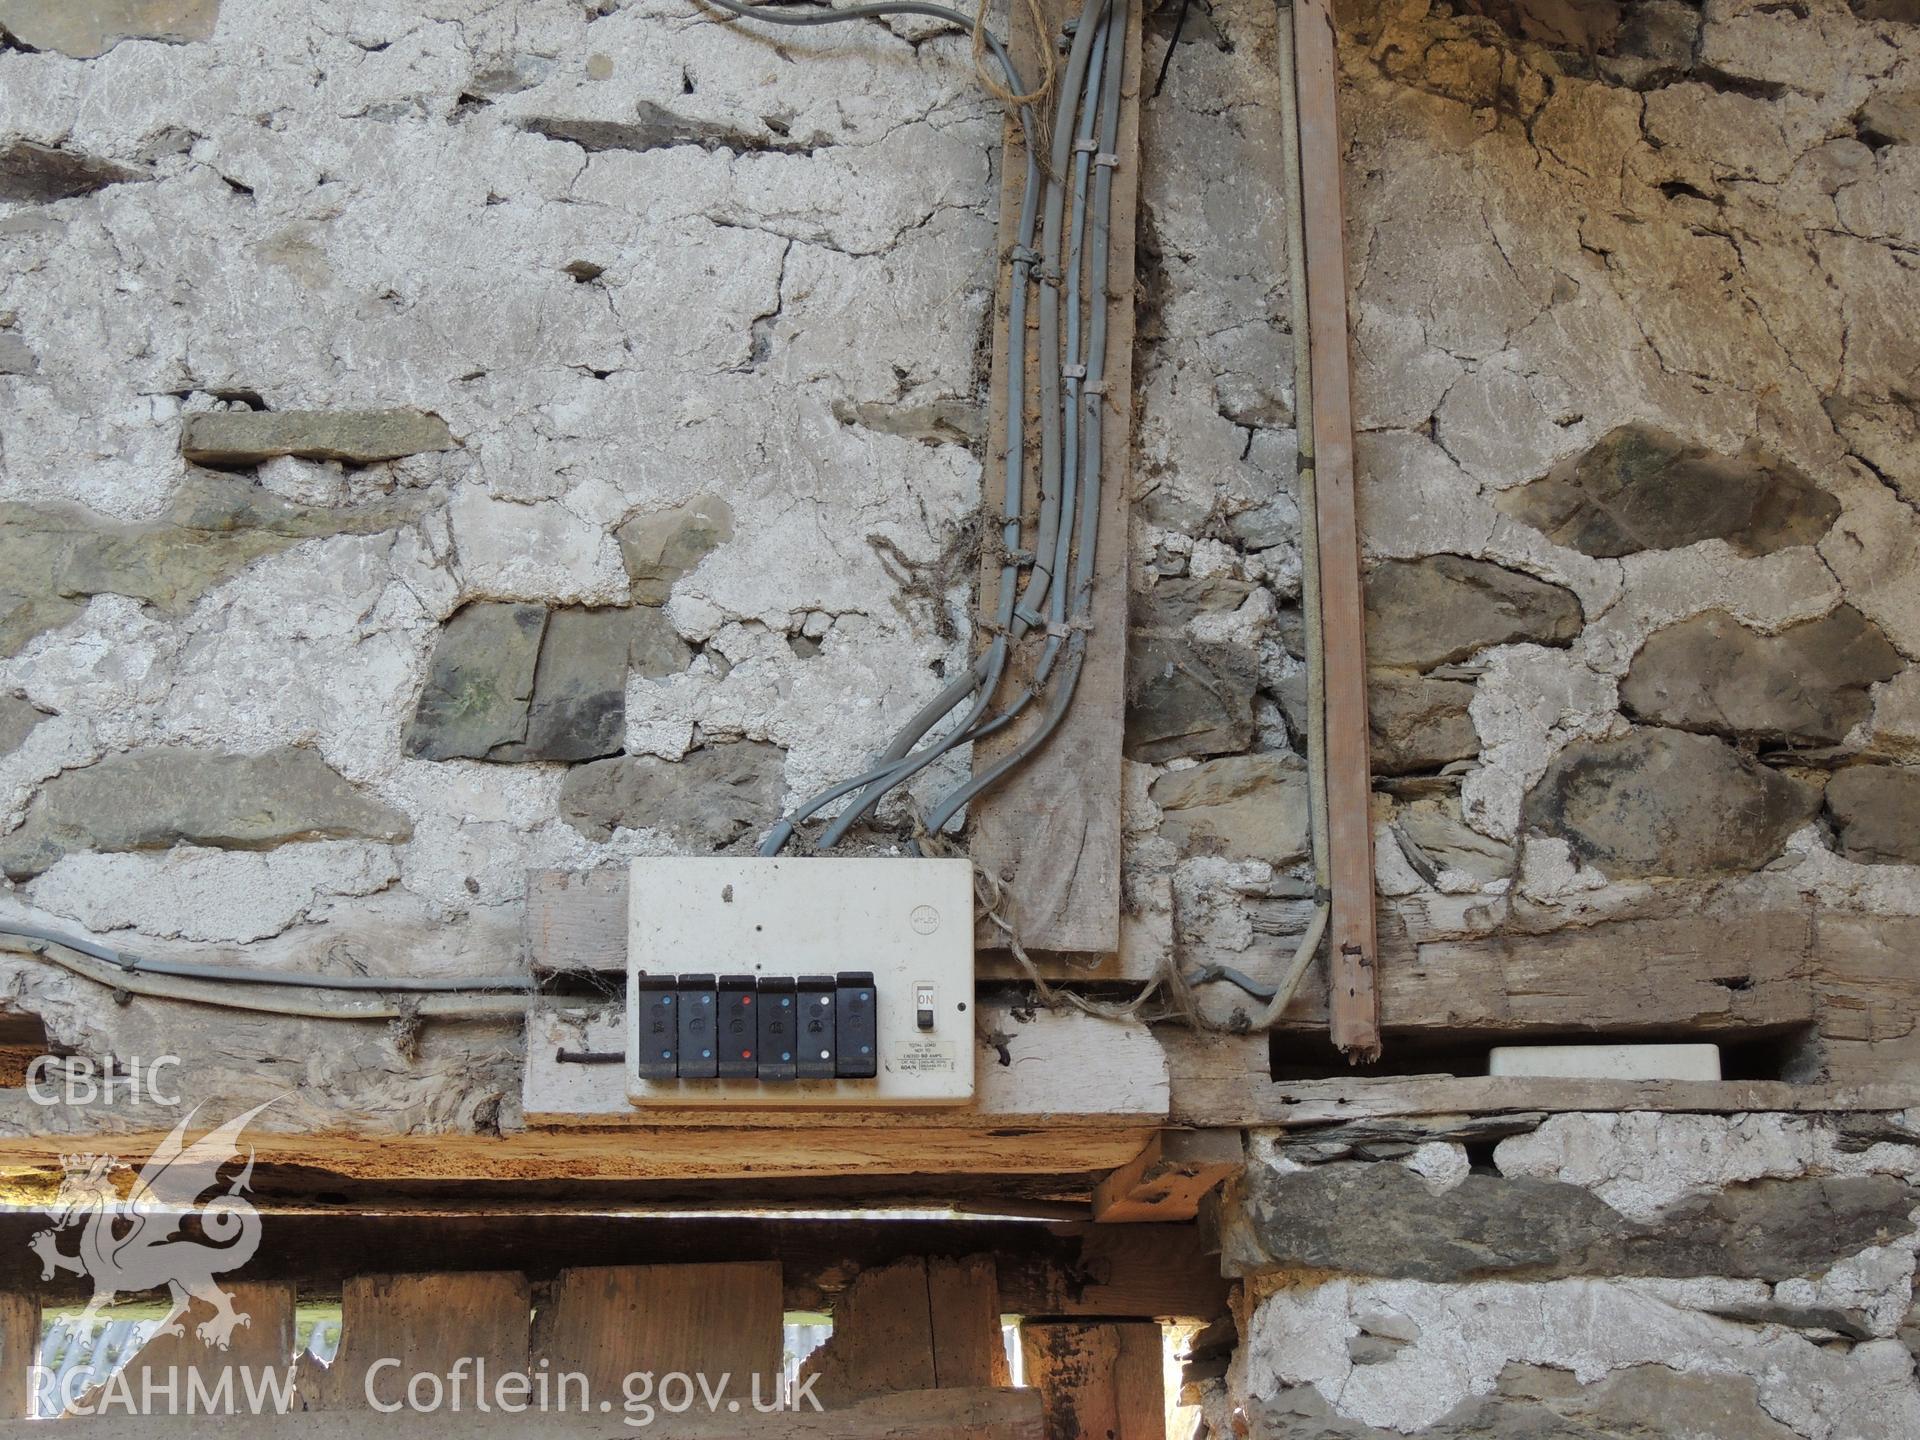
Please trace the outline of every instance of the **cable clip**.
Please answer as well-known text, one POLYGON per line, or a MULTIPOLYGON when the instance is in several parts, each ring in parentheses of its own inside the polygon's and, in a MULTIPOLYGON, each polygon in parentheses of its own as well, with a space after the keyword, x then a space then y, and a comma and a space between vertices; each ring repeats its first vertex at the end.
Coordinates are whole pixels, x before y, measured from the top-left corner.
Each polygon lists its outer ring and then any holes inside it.
POLYGON ((1098 141, 1090 137, 1076 139, 1073 147, 1074 153, 1098 154, 1098 141))
POLYGON ((1041 266, 1035 273, 1043 285, 1058 287, 1061 283, 1063 276, 1061 269, 1056 265, 1049 263, 1041 266))
POLYGON ((1096 399, 1110 393, 1110 383, 1104 380, 1086 382, 1082 388, 1082 394, 1092 399, 1096 399))
POLYGON ((1086 364, 1064 365, 1062 371, 1063 378, 1071 380, 1084 380, 1088 373, 1086 364))
POLYGON ((1015 245, 1009 248, 1009 257, 1015 265, 1025 264, 1030 266, 1039 264, 1043 257, 1037 249, 1025 246, 1015 245))
POLYGON ((1031 629, 1039 626, 1044 618, 1043 614, 1027 605, 1023 604, 1016 607, 1014 615, 1031 629))
POLYGON ((1112 169, 1117 168, 1121 162, 1121 156, 1116 152, 1100 152, 1095 155, 1094 165, 1112 169))

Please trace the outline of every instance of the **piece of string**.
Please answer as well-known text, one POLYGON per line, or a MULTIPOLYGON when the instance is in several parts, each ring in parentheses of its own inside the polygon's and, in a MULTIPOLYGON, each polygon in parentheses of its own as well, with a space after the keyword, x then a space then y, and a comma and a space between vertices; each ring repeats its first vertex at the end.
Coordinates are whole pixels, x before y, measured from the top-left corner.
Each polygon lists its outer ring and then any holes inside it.
MULTIPOLYGON (((1100 1000, 1049 984, 1027 952, 1007 914, 1009 898, 1000 880, 976 861, 972 863, 976 904, 979 913, 1000 933, 1009 952, 1040 1003, 1053 1010, 1067 1005, 1094 1017, 1110 1021, 1154 1023, 1176 1021, 1199 1029, 1216 1030, 1224 1028, 1203 1015, 1187 982, 1170 954, 1161 958, 1158 973, 1129 998, 1119 1001, 1100 1000), (1148 1009, 1157 996, 1160 1003, 1148 1009)), ((915 836, 923 854, 943 858, 969 858, 958 847, 941 836, 926 832, 915 817, 915 836)))
POLYGON ((992 60, 986 47, 988 0, 978 0, 971 42, 972 57, 980 85, 1004 105, 1017 112, 1020 107, 1039 104, 1052 93, 1057 75, 1057 62, 1038 0, 1025 0, 1025 7, 1037 38, 1036 48, 1040 57, 1041 75, 1037 88, 1025 94, 1017 94, 999 77, 997 61, 992 60))

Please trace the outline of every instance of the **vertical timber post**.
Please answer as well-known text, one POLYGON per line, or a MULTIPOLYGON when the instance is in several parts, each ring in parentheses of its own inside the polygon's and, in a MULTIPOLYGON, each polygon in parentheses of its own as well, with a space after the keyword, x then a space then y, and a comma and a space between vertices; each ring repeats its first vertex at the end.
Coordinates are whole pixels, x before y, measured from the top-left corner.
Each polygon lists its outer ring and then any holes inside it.
POLYGON ((1381 1048, 1372 834, 1366 655, 1353 445, 1341 141, 1337 107, 1338 57, 1330 0, 1295 0, 1291 7, 1298 100, 1317 502, 1318 546, 1322 596, 1328 829, 1331 887, 1329 986, 1331 1039, 1355 1064, 1377 1058, 1381 1048))

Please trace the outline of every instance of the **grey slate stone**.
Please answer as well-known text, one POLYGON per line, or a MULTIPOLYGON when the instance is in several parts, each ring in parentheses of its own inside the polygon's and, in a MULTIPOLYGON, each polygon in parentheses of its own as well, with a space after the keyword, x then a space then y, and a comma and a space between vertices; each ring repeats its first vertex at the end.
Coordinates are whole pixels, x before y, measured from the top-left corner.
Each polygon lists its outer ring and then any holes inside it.
POLYGON ((1841 512, 1838 500, 1792 466, 1757 453, 1726 457, 1647 425, 1629 425, 1616 428, 1582 455, 1568 459, 1543 478, 1505 494, 1498 506, 1561 544, 1595 557, 1617 557, 1638 552, 1683 547, 1716 537, 1747 557, 1819 541, 1841 512))
POLYGON ((1248 647, 1197 641, 1186 633, 1187 623, 1200 613, 1236 610, 1252 591, 1249 582, 1215 577, 1164 579, 1136 599, 1128 641, 1125 753, 1132 759, 1158 763, 1181 757, 1199 758, 1245 751, 1252 743, 1254 731, 1253 704, 1258 682, 1258 657, 1248 647))
POLYGON ((16 139, 0 148, 0 202, 46 204, 87 195, 112 185, 151 179, 150 172, 76 150, 16 139))
POLYGON ((619 754, 625 742, 625 691, 630 670, 655 677, 683 670, 692 653, 658 608, 639 606, 601 609, 566 608, 550 612, 534 678, 524 746, 495 750, 488 759, 579 761, 619 754))
POLYGON ((561 817, 587 837, 607 841, 618 827, 664 829, 685 843, 716 851, 777 821, 782 792, 785 753, 773 745, 745 741, 699 748, 676 763, 651 756, 610 758, 579 766, 568 773, 561 792, 561 817))
POLYGON ((1404 858, 1430 883, 1446 870, 1460 870, 1483 885, 1514 873, 1516 850, 1512 845, 1475 832, 1463 820, 1458 796, 1421 798, 1398 808, 1391 829, 1404 858))
POLYGON ((445 421, 435 414, 403 409, 371 411, 274 411, 228 410, 186 416, 181 439, 182 457, 197 464, 224 466, 250 465, 281 456, 364 464, 453 449, 455 443, 445 421))
POLYGON ((1811 819, 1820 806, 1819 790, 1766 768, 1719 739, 1668 729, 1642 729, 1618 739, 1574 742, 1558 755, 1524 801, 1523 818, 1528 830, 1566 839, 1579 859, 1596 865, 1611 878, 1705 875, 1754 871, 1777 856, 1792 833, 1811 819))
POLYGON ((1667 627, 1650 637, 1636 656, 1620 691, 1623 708, 1642 719, 1687 730, 1798 745, 1833 744, 1872 710, 1870 687, 1897 674, 1906 663, 1881 631, 1851 606, 1842 605, 1826 616, 1768 636, 1748 628, 1724 612, 1709 612, 1667 627))
POLYGON ((1475 688, 1471 683, 1377 670, 1370 675, 1368 686, 1371 766, 1376 775, 1398 775, 1434 770, 1451 762, 1478 756, 1481 740, 1468 712, 1475 688))
POLYGON ((0 696, 0 756, 10 753, 19 746, 46 715, 28 701, 12 696, 0 696))
POLYGON ((545 606, 478 601, 464 607, 449 619, 436 646, 427 683, 405 736, 407 754, 420 759, 487 758, 499 747, 524 746, 528 736, 529 708, 534 692, 534 677, 548 618, 545 606))
POLYGON ((24 46, 83 59, 97 57, 125 39, 141 39, 177 43, 205 41, 212 37, 222 0, 0 0, 0 28, 24 46))
POLYGON ((674 582, 693 569, 706 555, 733 536, 733 519, 730 507, 719 497, 701 496, 673 509, 631 517, 615 531, 632 587, 631 596, 637 605, 662 605, 668 600, 674 582))
POLYGON ((1538 1280, 1576 1276, 1730 1277, 1776 1281, 1817 1274, 1868 1246, 1891 1243, 1915 1229, 1909 1216, 1920 1193, 1895 1177, 1824 1177, 1760 1181, 1682 1200, 1643 1222, 1631 1220, 1579 1185, 1534 1178, 1473 1174, 1437 1196, 1415 1172, 1390 1162, 1341 1161, 1283 1173, 1269 1166, 1248 1167, 1235 1204, 1223 1206, 1222 1271, 1233 1278, 1265 1270, 1302 1268, 1441 1283, 1506 1276, 1538 1280))
POLYGON ((298 840, 361 838, 392 842, 406 840, 412 832, 409 817, 349 783, 311 749, 291 747, 252 756, 186 749, 145 749, 110 756, 93 765, 64 772, 48 781, 31 803, 23 826, 0 840, 0 870, 16 882, 38 875, 68 853, 161 850, 181 844, 240 849, 263 849, 298 840))
POLYGON ((1868 863, 1920 864, 1920 768, 1889 765, 1860 765, 1841 770, 1827 784, 1825 802, 1834 827, 1837 850, 1847 858, 1868 863))
POLYGON ((1488 562, 1455 555, 1438 555, 1414 561, 1389 561, 1376 566, 1366 580, 1368 660, 1372 666, 1422 670, 1462 659, 1493 645, 1524 642, 1552 645, 1569 644, 1580 632, 1584 617, 1577 597, 1564 587, 1488 562))
POLYGON ((1187 853, 1264 860, 1276 865, 1294 864, 1308 853, 1308 784, 1305 770, 1292 756, 1266 755, 1229 756, 1158 776, 1150 787, 1150 799, 1165 812, 1159 832, 1187 853))
POLYGON ((426 759, 470 758, 498 762, 585 761, 620 753, 625 741, 625 689, 631 672, 653 677, 681 672, 692 653, 656 607, 560 608, 478 601, 457 612, 446 625, 435 650, 428 680, 405 737, 409 754, 426 759))

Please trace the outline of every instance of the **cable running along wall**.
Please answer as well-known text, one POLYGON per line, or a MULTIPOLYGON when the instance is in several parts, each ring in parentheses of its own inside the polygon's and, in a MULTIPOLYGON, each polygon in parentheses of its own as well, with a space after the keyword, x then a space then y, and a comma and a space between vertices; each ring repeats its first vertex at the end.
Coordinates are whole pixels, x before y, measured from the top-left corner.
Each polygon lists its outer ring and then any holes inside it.
POLYGON ((759 848, 762 855, 778 855, 803 823, 838 800, 848 801, 814 841, 820 850, 833 847, 893 789, 961 746, 1002 729, 1033 705, 1043 705, 1040 721, 1016 749, 935 800, 917 828, 935 835, 968 803, 1004 778, 1044 746, 1067 712, 1079 680, 1091 628, 1102 462, 1100 408, 1105 388, 1110 223, 1124 43, 1125 1, 1087 0, 1067 35, 1068 49, 1050 88, 1030 93, 1004 46, 976 20, 946 7, 909 0, 837 9, 775 9, 734 0, 708 0, 730 13, 777 25, 812 26, 901 14, 940 18, 973 34, 1002 73, 1028 144, 1017 242, 1010 257, 1009 330, 1023 353, 1005 368, 1007 435, 997 590, 989 641, 972 665, 910 718, 868 770, 808 798, 771 828, 759 848), (1038 467, 1030 467, 1026 369, 1031 349, 1038 387, 1038 467), (1031 548, 1022 548, 1030 468, 1038 470, 1031 548), (1021 646, 1037 651, 1028 680, 1014 681, 1012 659, 1021 646), (1051 102, 1047 128, 1041 129, 1033 106, 1051 102), (1037 305, 1032 346, 1027 345, 1029 309, 1037 305))

